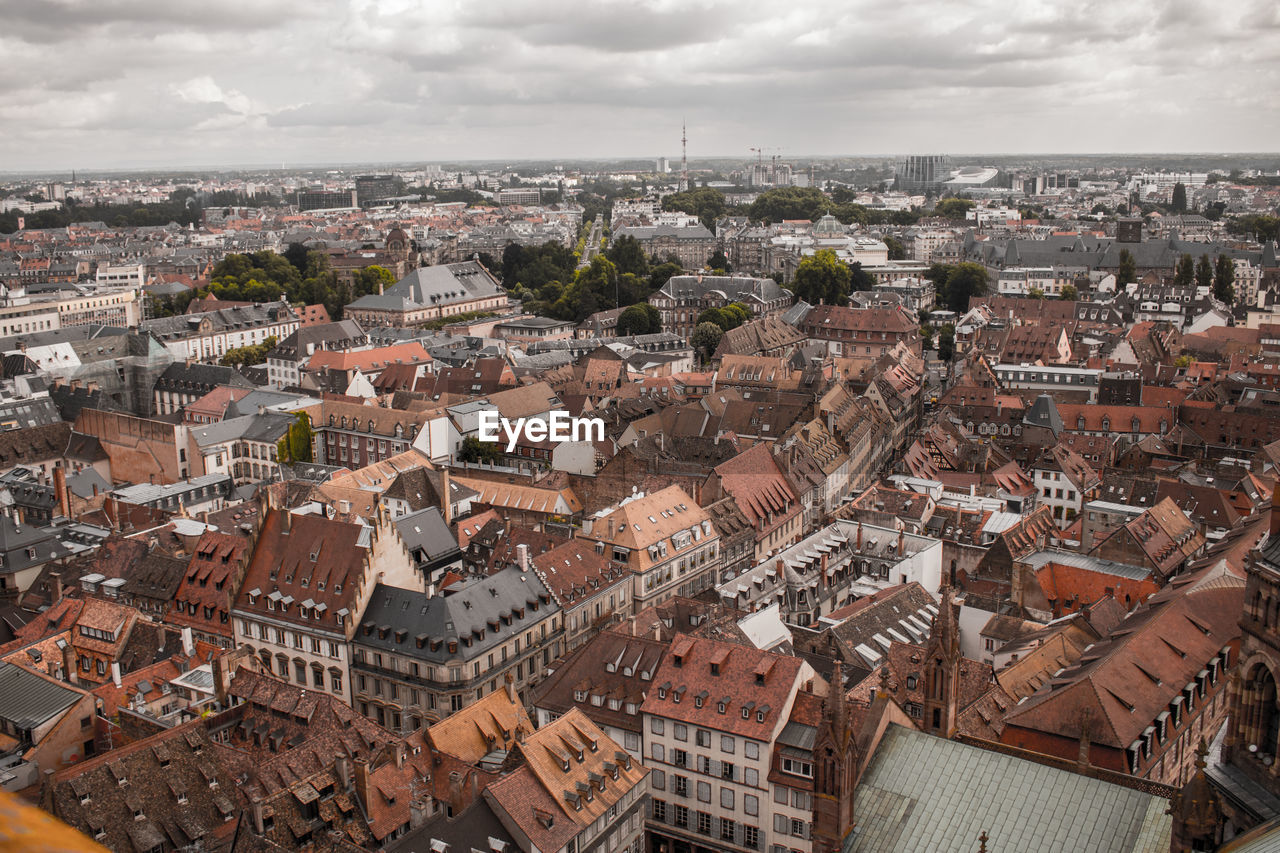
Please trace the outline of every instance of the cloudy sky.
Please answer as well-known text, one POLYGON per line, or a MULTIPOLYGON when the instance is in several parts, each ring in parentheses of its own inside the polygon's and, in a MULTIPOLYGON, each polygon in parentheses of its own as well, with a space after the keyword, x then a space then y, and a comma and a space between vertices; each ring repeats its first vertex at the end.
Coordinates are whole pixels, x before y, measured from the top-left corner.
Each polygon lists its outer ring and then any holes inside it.
POLYGON ((1264 151, 1278 148, 1280 117, 1273 98, 1280 82, 1280 5, 1271 0, 914 0, 622 0, 466 0, 0 0, 0 170, 484 159, 679 156, 680 122, 688 120, 690 155, 750 156, 749 146, 780 148, 784 155, 1024 152, 1264 151))

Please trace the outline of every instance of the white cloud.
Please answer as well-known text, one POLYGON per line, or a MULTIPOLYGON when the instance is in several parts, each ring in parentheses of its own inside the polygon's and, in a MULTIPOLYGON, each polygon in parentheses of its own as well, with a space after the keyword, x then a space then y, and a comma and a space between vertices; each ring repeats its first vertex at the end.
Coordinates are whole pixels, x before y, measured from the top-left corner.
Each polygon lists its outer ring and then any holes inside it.
POLYGON ((269 162, 638 156, 677 153, 680 121, 689 121, 691 155, 748 155, 747 146, 777 146, 792 154, 924 151, 1264 150, 1280 137, 1280 115, 1267 100, 1280 78, 1280 12, 1269 2, 1225 6, 1205 0, 966 2, 879 0, 818 0, 784 5, 762 0, 500 0, 492 3, 349 0, 344 4, 306 4, 298 0, 206 0, 198 5, 155 0, 0 0, 0 54, 12 58, 0 96, 0 162, 10 169, 269 162), (201 133, 241 128, 253 133, 201 133))

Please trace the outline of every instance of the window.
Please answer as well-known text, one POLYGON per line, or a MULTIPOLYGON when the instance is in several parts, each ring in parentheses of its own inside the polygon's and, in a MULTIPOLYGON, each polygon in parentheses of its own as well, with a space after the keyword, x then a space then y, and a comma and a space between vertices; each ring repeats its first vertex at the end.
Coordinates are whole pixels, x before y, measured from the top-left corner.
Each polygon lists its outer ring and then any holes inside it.
POLYGON ((744 750, 745 757, 749 759, 758 759, 759 755, 759 747, 758 743, 751 741, 746 741, 744 750))
POLYGON ((673 809, 674 821, 675 826, 682 828, 688 828, 688 808, 679 804, 675 804, 673 809))
POLYGON ((665 771, 654 769, 651 775, 651 784, 654 790, 665 790, 665 771))
POLYGON ((752 786, 758 786, 759 781, 757 768, 747 767, 744 769, 743 780, 745 784, 752 786))
POLYGON ((749 794, 745 794, 743 798, 743 805, 744 811, 747 815, 754 816, 758 815, 759 811, 759 801, 757 796, 749 794))
MULTIPOLYGON (((653 743, 651 746, 651 757, 656 760, 664 760, 664 746, 660 743, 653 743)), ((681 762, 675 762, 679 765, 681 762)), ((678 749, 675 753, 679 753, 678 749)))
POLYGON ((782 768, 784 772, 812 778, 812 763, 784 757, 782 763, 782 768))
POLYGON ((700 811, 697 814, 697 831, 701 834, 710 835, 712 831, 712 817, 710 813, 700 811))
POLYGON ((673 793, 680 797, 688 797, 688 778, 680 775, 673 775, 673 793))
POLYGON ((731 735, 722 735, 721 740, 721 751, 728 754, 733 754, 735 751, 735 738, 731 735))
POLYGON ((748 824, 744 824, 743 831, 743 846, 752 849, 759 849, 759 831, 758 827, 748 824))
POLYGON ((662 800, 656 799, 652 801, 652 816, 655 821, 666 822, 667 803, 662 800))
POLYGON ((664 719, 657 717, 651 717, 651 733, 660 735, 664 733, 664 719))
POLYGON ((732 810, 735 806, 734 789, 727 787, 722 787, 720 791, 720 803, 722 808, 732 810))
POLYGON ((687 755, 686 751, 679 749, 673 749, 672 763, 683 768, 688 766, 687 755))
POLYGON ((711 735, 709 731, 701 729, 696 731, 696 744, 700 747, 710 747, 711 743, 711 735))
POLYGON ((676 723, 674 726, 674 736, 677 741, 687 741, 688 737, 687 732, 687 725, 680 723, 676 723))
POLYGON ((701 802, 705 802, 709 803, 711 800, 711 787, 708 782, 700 781, 697 784, 697 799, 701 802))
POLYGON ((805 823, 803 820, 792 818, 790 822, 790 826, 791 834, 796 837, 805 837, 805 823))

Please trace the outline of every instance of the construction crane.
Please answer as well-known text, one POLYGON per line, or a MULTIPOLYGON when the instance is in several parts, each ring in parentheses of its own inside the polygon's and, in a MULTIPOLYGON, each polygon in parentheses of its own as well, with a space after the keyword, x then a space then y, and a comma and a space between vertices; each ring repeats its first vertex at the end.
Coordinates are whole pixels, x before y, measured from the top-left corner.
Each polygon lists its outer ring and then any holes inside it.
POLYGON ((762 155, 763 149, 756 147, 749 147, 749 150, 757 153, 758 160, 758 164, 762 165, 762 155))

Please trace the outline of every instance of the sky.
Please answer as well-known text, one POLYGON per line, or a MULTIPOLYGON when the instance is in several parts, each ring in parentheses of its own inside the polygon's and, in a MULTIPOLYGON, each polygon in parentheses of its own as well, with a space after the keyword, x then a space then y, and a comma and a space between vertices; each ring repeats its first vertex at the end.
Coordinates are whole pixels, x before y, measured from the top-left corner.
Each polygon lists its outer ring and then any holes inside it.
POLYGON ((624 0, 467 0, 0 0, 0 171, 342 163, 680 156, 681 121, 688 122, 689 156, 753 156, 753 146, 783 155, 1274 151, 1280 138, 1280 113, 1273 100, 1280 83, 1280 5, 1271 0, 947 0, 624 0))

